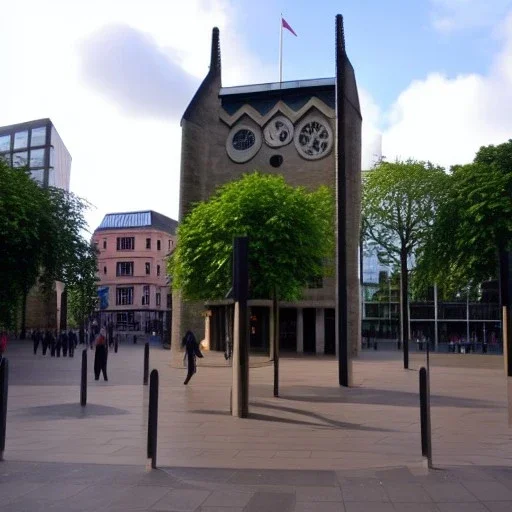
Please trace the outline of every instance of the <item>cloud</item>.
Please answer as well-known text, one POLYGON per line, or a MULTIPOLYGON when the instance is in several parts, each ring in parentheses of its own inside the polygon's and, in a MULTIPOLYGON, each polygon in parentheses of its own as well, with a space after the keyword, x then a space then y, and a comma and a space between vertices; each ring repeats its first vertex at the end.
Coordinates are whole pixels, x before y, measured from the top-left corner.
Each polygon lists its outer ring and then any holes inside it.
POLYGON ((382 156, 382 134, 379 126, 382 116, 381 110, 372 97, 365 89, 359 88, 359 95, 362 117, 363 117, 362 130, 362 169, 367 170, 373 167, 375 163, 379 161, 382 156))
POLYGON ((501 51, 494 59, 489 71, 486 75, 474 74, 461 75, 453 78, 437 73, 430 74, 425 79, 412 82, 406 90, 402 92, 385 117, 388 125, 383 134, 383 148, 388 160, 396 157, 405 158, 411 157, 428 160, 447 166, 471 162, 480 146, 505 142, 512 136, 512 11, 504 22, 502 31, 504 38, 501 51))
POLYGON ((115 103, 130 114, 158 118, 180 118, 195 90, 199 82, 173 60, 169 52, 165 52, 147 35, 140 31, 125 25, 116 24, 107 26, 89 36, 80 46, 79 54, 81 61, 82 74, 86 82, 94 87, 109 100, 115 103))
POLYGON ((505 14, 512 4, 511 0, 430 0, 432 5, 431 14, 431 20, 434 28, 441 32, 453 32, 453 31, 491 26, 503 19, 505 14))

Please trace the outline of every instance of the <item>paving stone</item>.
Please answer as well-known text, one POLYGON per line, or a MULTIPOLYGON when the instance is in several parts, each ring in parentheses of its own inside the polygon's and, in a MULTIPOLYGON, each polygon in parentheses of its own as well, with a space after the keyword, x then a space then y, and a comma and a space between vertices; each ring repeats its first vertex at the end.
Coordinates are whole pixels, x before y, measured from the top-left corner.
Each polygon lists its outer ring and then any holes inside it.
POLYGON ((194 511, 203 504, 210 494, 210 491, 192 490, 171 490, 164 497, 154 504, 152 506, 152 510, 165 511, 189 512, 194 511))
POLYGON ((67 499, 77 495, 82 491, 87 488, 88 484, 61 483, 57 482, 49 482, 45 485, 43 485, 31 491, 24 496, 27 500, 33 499, 38 501, 50 501, 50 502, 67 499))
POLYGON ((284 493, 256 492, 245 508, 243 512, 293 512, 295 505, 295 494, 284 493))
POLYGON ((394 508, 395 512, 440 512, 435 503, 408 503, 404 502, 402 503, 393 503, 394 508))
POLYGON ((485 481, 483 482, 475 482, 465 483, 464 485, 468 491, 482 501, 512 501, 512 490, 508 488, 500 482, 492 481, 485 481))
POLYGON ((436 504, 438 508, 439 512, 489 512, 487 508, 481 503, 476 502, 474 503, 440 503, 436 504))
POLYGON ((405 483, 400 483, 388 484, 384 486, 386 492, 392 502, 397 502, 420 503, 430 502, 433 500, 430 496, 420 484, 407 482, 405 483))
POLYGON ((497 501, 495 502, 484 502, 485 505, 490 512, 508 512, 512 511, 512 501, 497 501))
POLYGON ((149 508, 164 497, 164 496, 171 491, 166 487, 154 486, 136 486, 126 490, 122 495, 112 501, 110 505, 111 507, 124 508, 128 510, 135 509, 149 508))
POLYGON ((248 504, 254 493, 241 492, 229 491, 214 491, 207 499, 204 503, 202 507, 239 507, 243 508, 248 504))
POLYGON ((469 492, 462 484, 455 482, 448 483, 431 483, 423 484, 424 488, 431 497, 434 502, 472 502, 477 501, 474 495, 469 492))
POLYGON ((39 488, 44 484, 40 483, 34 483, 23 481, 2 482, 0 484, 0 497, 2 503, 6 503, 15 499, 17 499, 39 488))
POLYGON ((340 502, 301 502, 296 504, 294 512, 345 512, 345 506, 340 502))
POLYGON ((308 487, 304 486, 298 488, 296 492, 296 498, 297 502, 342 502, 342 494, 340 488, 332 487, 308 487))
POLYGON ((388 496, 384 488, 384 486, 377 482, 371 481, 362 481, 364 482, 342 485, 342 492, 344 503, 353 502, 388 502, 389 500, 388 496))
POLYGON ((395 509, 391 503, 383 503, 371 502, 365 501, 367 502, 345 502, 345 508, 346 512, 395 512, 395 509))
POLYGON ((305 470, 301 471, 285 470, 238 470, 229 480, 230 483, 246 485, 262 485, 266 484, 273 485, 277 483, 281 485, 300 486, 304 485, 333 486, 338 486, 336 475, 334 471, 315 471, 305 470))

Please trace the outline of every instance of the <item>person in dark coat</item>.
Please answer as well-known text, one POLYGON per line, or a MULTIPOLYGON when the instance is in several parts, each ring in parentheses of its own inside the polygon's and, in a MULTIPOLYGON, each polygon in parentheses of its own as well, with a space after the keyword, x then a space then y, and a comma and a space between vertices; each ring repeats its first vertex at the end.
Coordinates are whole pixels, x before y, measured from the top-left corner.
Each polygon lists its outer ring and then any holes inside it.
POLYGON ((99 380, 100 373, 103 373, 104 380, 108 382, 107 373, 107 345, 106 330, 102 328, 95 341, 95 353, 94 368, 95 380, 99 380))
POLYGON ((185 349, 185 353, 184 360, 188 369, 187 376, 184 382, 186 386, 194 374, 197 370, 196 365, 196 357, 203 358, 203 356, 200 350, 199 345, 194 334, 189 330, 185 335, 182 341, 182 345, 185 349))
POLYGON ((51 353, 51 357, 55 357, 56 349, 56 339, 54 335, 51 331, 48 331, 49 338, 49 342, 51 353))
POLYGON ((37 353, 38 347, 41 340, 41 334, 39 330, 37 329, 32 332, 33 347, 34 355, 38 354, 37 353))
POLYGON ((74 357, 74 351, 76 347, 77 343, 77 341, 76 334, 71 330, 69 330, 68 335, 69 355, 69 357, 74 357))
POLYGON ((50 334, 48 330, 46 331, 45 332, 43 337, 42 346, 43 356, 45 356, 48 348, 49 347, 51 342, 50 338, 50 334))
POLYGON ((62 342, 61 334, 56 331, 55 334, 55 347, 56 357, 60 357, 61 356, 62 342))
POLYGON ((65 330, 61 332, 60 337, 62 348, 63 353, 63 357, 67 357, 68 347, 68 337, 66 332, 65 330))

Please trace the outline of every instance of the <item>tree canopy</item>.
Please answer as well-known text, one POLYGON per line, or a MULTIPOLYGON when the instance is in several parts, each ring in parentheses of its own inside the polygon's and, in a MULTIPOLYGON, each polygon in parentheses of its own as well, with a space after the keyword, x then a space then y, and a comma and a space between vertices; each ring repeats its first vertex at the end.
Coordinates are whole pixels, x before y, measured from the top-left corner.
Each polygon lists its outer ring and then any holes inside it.
POLYGON ((363 242, 377 250, 381 262, 400 270, 401 288, 401 332, 404 343, 404 367, 408 368, 408 330, 408 302, 409 286, 408 277, 410 260, 426 241, 434 219, 436 210, 443 199, 447 177, 443 169, 426 162, 409 160, 405 161, 387 162, 383 161, 365 175, 363 186, 362 214, 362 230, 363 242))
POLYGON ((311 193, 300 187, 295 188, 287 184, 282 176, 254 172, 223 186, 207 201, 198 203, 183 220, 178 230, 178 244, 169 262, 169 272, 173 279, 173 287, 181 291, 185 299, 196 300, 223 299, 231 287, 232 271, 231 257, 233 237, 247 235, 249 239, 249 259, 250 293, 252 298, 271 298, 275 288, 281 300, 295 300, 301 297, 302 289, 312 278, 324 275, 327 261, 332 261, 334 254, 334 198, 331 190, 324 186, 311 193))
POLYGON ((435 221, 424 249, 419 255, 418 266, 418 276, 423 283, 439 282, 445 294, 452 293, 469 285, 496 278, 498 265, 498 250, 510 250, 512 237, 512 139, 502 145, 482 147, 471 164, 453 167, 446 185, 446 191, 443 202, 438 209, 435 221))
POLYGON ((83 215, 87 206, 86 202, 72 194, 62 190, 53 188, 42 188, 33 181, 26 170, 12 168, 0 158, 0 240, 0 262, 0 325, 6 328, 14 327, 21 300, 39 279, 46 288, 50 288, 55 280, 60 280, 68 284, 73 282, 84 247, 84 240, 80 232, 87 226, 83 215))

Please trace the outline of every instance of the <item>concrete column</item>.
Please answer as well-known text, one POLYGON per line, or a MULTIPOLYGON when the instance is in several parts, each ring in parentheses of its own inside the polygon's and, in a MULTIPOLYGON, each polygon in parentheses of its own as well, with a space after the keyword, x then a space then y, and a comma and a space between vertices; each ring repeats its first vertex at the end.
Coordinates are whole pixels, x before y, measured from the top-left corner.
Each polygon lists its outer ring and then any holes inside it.
POLYGON ((296 334, 297 353, 303 353, 304 349, 304 337, 303 314, 303 308, 297 308, 296 334))
POLYGON ((325 312, 324 308, 317 308, 316 311, 315 338, 316 336, 316 354, 325 354, 325 312))

